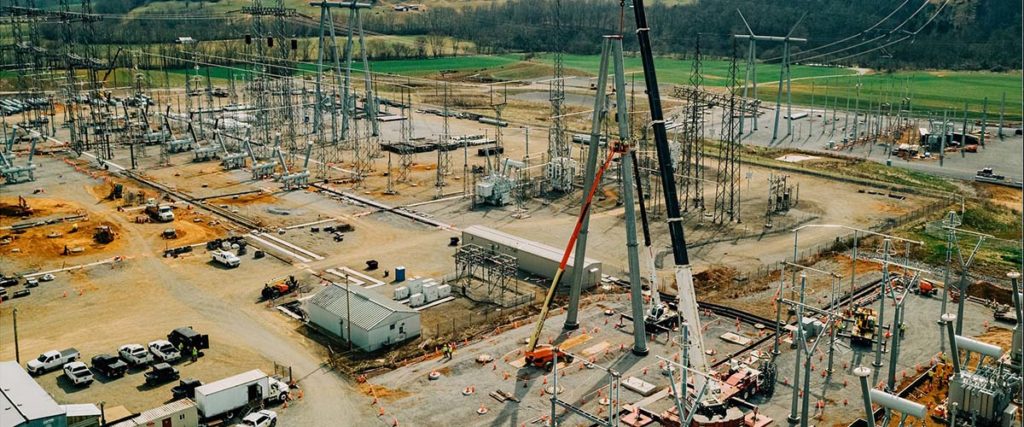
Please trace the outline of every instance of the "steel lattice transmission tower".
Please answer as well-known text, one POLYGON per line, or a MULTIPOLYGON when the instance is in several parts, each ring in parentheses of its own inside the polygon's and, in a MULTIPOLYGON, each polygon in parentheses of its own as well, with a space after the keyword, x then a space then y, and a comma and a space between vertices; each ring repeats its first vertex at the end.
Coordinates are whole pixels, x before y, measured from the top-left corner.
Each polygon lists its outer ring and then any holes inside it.
POLYGON ((691 87, 688 93, 684 127, 680 173, 683 177, 683 187, 681 204, 685 212, 691 207, 702 211, 704 207, 703 190, 704 170, 703 166, 704 112, 706 101, 703 91, 703 76, 702 57, 700 43, 700 35, 698 34, 696 41, 689 82, 691 87))
MULTIPOLYGON (((315 82, 315 103, 313 107, 313 123, 311 132, 315 137, 315 146, 317 154, 317 164, 315 175, 319 178, 325 179, 329 177, 329 167, 340 160, 339 151, 336 118, 338 89, 342 87, 341 77, 342 73, 332 9, 341 7, 340 3, 322 2, 310 4, 320 8, 320 16, 317 61, 317 70, 315 82), (325 90, 324 77, 324 71, 325 59, 333 70, 333 76, 334 84, 328 84, 329 90, 325 90), (330 136, 327 135, 328 127, 325 122, 325 114, 331 115, 330 136)), ((347 100, 342 98, 343 105, 347 105, 347 100)), ((348 108, 342 107, 343 112, 348 108)))
POLYGON ((746 105, 738 102, 736 95, 737 79, 736 45, 734 40, 733 52, 728 75, 728 96, 722 116, 719 162, 717 168, 717 180, 713 221, 718 224, 735 221, 740 223, 739 196, 739 138, 737 126, 737 116, 743 114, 741 105, 746 105))
POLYGON ((576 163, 571 157, 571 149, 565 137, 564 103, 565 97, 564 64, 562 51, 564 37, 561 19, 561 0, 555 0, 555 25, 554 74, 549 86, 549 99, 551 106, 552 123, 548 136, 549 142, 547 154, 548 162, 545 168, 545 175, 549 188, 554 191, 566 193, 571 192, 576 171, 576 163))
POLYGON ((438 139, 438 147, 436 177, 435 183, 436 191, 436 197, 439 198, 443 196, 443 187, 447 185, 446 178, 451 172, 451 157, 450 153, 451 141, 449 122, 449 90, 448 83, 445 81, 443 89, 443 123, 442 132, 438 139))

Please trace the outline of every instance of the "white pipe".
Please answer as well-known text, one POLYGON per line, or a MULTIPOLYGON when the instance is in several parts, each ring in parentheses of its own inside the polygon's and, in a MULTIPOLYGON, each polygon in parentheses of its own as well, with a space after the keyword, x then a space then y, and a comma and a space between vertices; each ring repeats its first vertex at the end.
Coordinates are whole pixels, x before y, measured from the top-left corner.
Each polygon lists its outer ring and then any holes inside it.
POLYGON ((998 359, 1002 355, 1003 351, 1000 347, 959 335, 955 337, 958 348, 998 359))
POLYGON ((900 412, 902 414, 910 415, 920 420, 924 420, 926 413, 926 406, 882 391, 877 389, 871 389, 868 391, 873 402, 878 404, 883 407, 900 412))

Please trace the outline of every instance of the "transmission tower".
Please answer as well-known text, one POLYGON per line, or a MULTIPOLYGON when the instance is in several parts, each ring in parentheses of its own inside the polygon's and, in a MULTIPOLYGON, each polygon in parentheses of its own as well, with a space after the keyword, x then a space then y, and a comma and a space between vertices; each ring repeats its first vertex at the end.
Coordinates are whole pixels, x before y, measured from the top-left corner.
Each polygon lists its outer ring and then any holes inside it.
POLYGON ((739 145, 736 119, 738 113, 743 114, 739 110, 739 105, 736 98, 737 71, 735 42, 734 41, 733 56, 730 65, 728 79, 728 99, 722 117, 719 160, 717 168, 717 175, 716 196, 713 217, 713 222, 720 224, 733 221, 740 222, 739 211, 739 184, 738 151, 739 145))
MULTIPOLYGON (((319 27, 317 69, 315 84, 315 98, 313 123, 311 133, 316 135, 316 145, 317 159, 316 176, 325 179, 329 177, 329 167, 340 160, 337 134, 336 117, 337 106, 335 101, 338 94, 338 89, 342 87, 341 78, 342 74, 332 9, 342 7, 341 3, 319 2, 310 4, 320 8, 320 20, 319 27), (333 67, 334 84, 329 86, 332 90, 326 91, 324 87, 324 74, 325 54, 329 65, 333 67), (330 137, 327 134, 327 127, 325 123, 325 113, 331 115, 330 137)), ((342 112, 347 111, 347 98, 342 98, 342 112)))
MULTIPOLYGON (((361 9, 370 7, 370 5, 352 2, 347 4, 350 10, 347 26, 348 30, 345 56, 346 60, 345 69, 345 82, 343 99, 349 99, 347 115, 355 123, 355 112, 356 96, 350 92, 350 76, 352 69, 352 43, 354 31, 358 30, 358 38, 364 81, 364 94, 363 111, 366 124, 366 138, 362 140, 357 136, 352 138, 354 159, 353 174, 353 181, 359 183, 372 168, 372 160, 375 153, 376 138, 379 134, 379 124, 377 120, 377 100, 373 90, 372 75, 368 60, 362 18, 361 9)), ((347 119, 343 127, 343 139, 345 128, 348 124, 347 119)))
POLYGON ((698 34, 696 41, 689 82, 691 87, 690 95, 687 100, 687 107, 684 122, 684 127, 681 165, 680 169, 683 179, 683 187, 681 204, 684 211, 688 210, 692 202, 692 207, 702 211, 704 207, 703 192, 703 169, 704 110, 706 103, 703 94, 703 72, 700 42, 700 35, 698 34))
POLYGON ((448 83, 445 81, 443 91, 443 123, 442 132, 438 139, 438 148, 437 163, 435 187, 436 187, 436 197, 439 198, 443 196, 443 188, 446 184, 446 176, 451 173, 451 164, 450 148, 451 140, 449 124, 449 92, 448 83))
POLYGON ((413 153, 411 143, 413 138, 412 105, 411 87, 407 85, 401 87, 402 91, 401 113, 405 118, 401 123, 401 135, 400 139, 403 144, 399 144, 399 163, 398 182, 407 183, 410 179, 409 174, 413 161, 413 153))
POLYGON ((548 162, 545 168, 545 175, 549 188, 553 191, 565 193, 571 192, 577 163, 571 159, 571 150, 565 138, 564 104, 565 96, 564 80, 563 39, 564 41, 561 18, 561 0, 555 0, 555 25, 554 74, 549 86, 549 99, 551 106, 552 124, 548 135, 549 143, 547 152, 548 162))
MULTIPOLYGON (((771 142, 777 141, 779 122, 782 112, 781 102, 784 88, 786 93, 787 111, 786 115, 788 123, 787 136, 792 135, 792 127, 791 110, 792 106, 791 83, 791 43, 803 43, 808 41, 804 38, 796 38, 791 36, 806 14, 800 18, 791 28, 788 34, 784 37, 755 35, 742 13, 737 10, 749 34, 734 35, 735 39, 748 40, 749 44, 747 60, 747 71, 748 81, 754 80, 754 94, 756 98, 756 42, 761 41, 782 43, 783 49, 780 66, 780 74, 776 99, 774 124, 771 142)), ((756 109, 754 113, 754 131, 757 127, 756 109)), ((746 82, 744 88, 744 104, 746 104, 746 82)))

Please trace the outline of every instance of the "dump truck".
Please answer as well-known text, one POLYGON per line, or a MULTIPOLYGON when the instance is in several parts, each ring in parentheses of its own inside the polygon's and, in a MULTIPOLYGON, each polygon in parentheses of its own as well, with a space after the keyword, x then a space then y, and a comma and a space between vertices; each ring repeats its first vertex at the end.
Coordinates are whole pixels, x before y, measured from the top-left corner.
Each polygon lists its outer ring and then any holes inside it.
POLYGON ((152 203, 146 205, 145 211, 147 215, 154 220, 160 222, 172 222, 175 218, 172 207, 166 204, 160 204, 152 203))
POLYGON ((257 369, 246 372, 197 387, 195 391, 195 399, 200 416, 206 420, 221 418, 230 419, 243 412, 250 407, 259 407, 266 402, 283 402, 289 397, 289 386, 257 369))

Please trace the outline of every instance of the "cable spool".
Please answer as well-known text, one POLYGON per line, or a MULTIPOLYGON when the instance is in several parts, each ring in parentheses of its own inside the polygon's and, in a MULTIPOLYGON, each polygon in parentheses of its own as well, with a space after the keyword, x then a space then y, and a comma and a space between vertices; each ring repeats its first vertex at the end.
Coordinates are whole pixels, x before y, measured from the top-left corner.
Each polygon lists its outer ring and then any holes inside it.
POLYGON ((436 371, 431 371, 428 375, 428 379, 432 381, 434 380, 438 380, 441 376, 440 372, 436 371))

